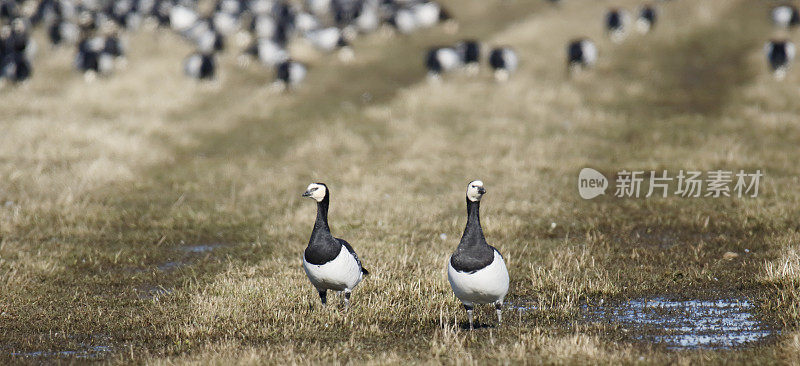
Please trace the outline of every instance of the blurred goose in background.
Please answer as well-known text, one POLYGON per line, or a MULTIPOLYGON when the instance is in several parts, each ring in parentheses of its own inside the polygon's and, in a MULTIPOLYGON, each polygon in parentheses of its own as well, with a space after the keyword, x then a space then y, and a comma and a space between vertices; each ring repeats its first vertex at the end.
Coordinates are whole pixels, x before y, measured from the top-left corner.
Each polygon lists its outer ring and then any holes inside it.
POLYGON ((98 76, 106 76, 112 73, 114 66, 114 56, 106 52, 106 42, 104 37, 94 36, 87 37, 80 41, 78 45, 78 52, 75 61, 75 67, 84 74, 86 81, 92 81, 98 76))
POLYGON ((568 71, 575 71, 593 67, 597 61, 598 53, 595 43, 589 39, 584 38, 580 39, 577 39, 570 41, 567 47, 567 67, 568 71))
POLYGON ((11 51, 12 52, 5 53, 0 59, 0 79, 14 83, 24 82, 30 78, 32 74, 31 64, 27 57, 23 53, 11 51))
POLYGON ((429 80, 434 81, 439 81, 442 74, 452 71, 458 68, 461 64, 460 58, 458 52, 453 47, 434 47, 429 50, 426 57, 425 63, 428 73, 429 80))
POLYGON ((516 53, 511 47, 500 47, 492 50, 489 57, 489 62, 494 72, 495 80, 502 82, 507 81, 510 75, 515 72, 518 66, 518 58, 516 53))
POLYGON ((636 21, 636 27, 639 33, 645 34, 652 30, 657 20, 657 13, 656 9, 653 5, 647 4, 640 8, 638 17, 636 21))
POLYGON ((414 17, 414 22, 418 28, 427 28, 439 24, 440 22, 445 23, 446 32, 452 34, 457 31, 457 25, 448 12, 438 3, 434 1, 424 1, 415 4, 410 7, 414 17))
POLYGON ((409 34, 415 31, 418 27, 413 11, 403 8, 402 8, 392 11, 389 20, 389 24, 393 26, 399 33, 404 34, 409 34))
POLYGON ((366 34, 374 32, 381 26, 380 6, 377 0, 363 0, 351 25, 347 28, 353 28, 358 33, 366 34))
POLYGON ((61 19, 56 19, 48 26, 47 33, 50 41, 53 46, 57 46, 64 43, 72 45, 77 43, 80 37, 80 28, 74 23, 61 19))
POLYGON ((21 16, 21 10, 19 6, 16 1, 10 0, 2 0, 0 3, 0 21, 4 22, 8 22, 21 16))
POLYGON ((31 32, 29 22, 22 18, 15 18, 8 27, 7 31, 3 32, 8 34, 4 38, 2 47, 6 48, 6 52, 19 54, 29 61, 33 60, 37 50, 37 46, 36 42, 31 36, 31 32))
POLYGON ((17 83, 25 81, 30 77, 33 71, 31 67, 32 47, 30 38, 25 27, 20 25, 21 19, 17 18, 13 20, 11 25, 5 25, 0 28, 0 80, 5 84, 6 82, 17 83))
POLYGON ((349 61, 353 59, 354 55, 352 49, 339 28, 335 27, 327 27, 306 32, 304 38, 312 44, 317 50, 328 53, 338 50, 340 60, 345 61, 349 61))
POLYGON ((279 88, 284 90, 288 89, 295 88, 303 81, 307 73, 307 69, 305 65, 299 62, 290 59, 280 63, 276 68, 276 84, 279 88))
POLYGON ((774 25, 779 27, 786 28, 795 27, 800 24, 800 13, 796 7, 792 5, 787 4, 774 7, 771 11, 771 18, 774 25))
POLYGON ((186 5, 179 4, 172 7, 169 11, 169 21, 171 28, 175 31, 180 33, 185 31, 194 25, 199 20, 199 16, 197 12, 186 5))
POLYGON ((240 65, 245 66, 249 65, 250 60, 254 58, 259 60, 261 64, 270 67, 275 66, 289 59, 289 52, 279 44, 269 39, 255 39, 239 58, 240 65))
POLYGON ((216 74, 216 61, 213 53, 207 52, 196 52, 187 57, 184 62, 184 73, 191 78, 199 80, 211 80, 215 78, 216 74))
POLYGON ((777 40, 774 39, 767 42, 764 49, 765 54, 769 65, 774 75, 777 80, 783 80, 785 77, 789 67, 795 56, 795 47, 793 43, 785 39, 777 40))
POLYGON ((614 43, 620 43, 625 39, 627 31, 627 25, 629 21, 629 17, 628 12, 622 9, 612 8, 606 14, 605 26, 606 32, 610 38, 614 43))
POLYGON ((461 64, 464 66, 468 74, 473 75, 478 74, 481 60, 481 45, 478 41, 471 39, 463 40, 457 43, 454 48, 459 54, 461 64))

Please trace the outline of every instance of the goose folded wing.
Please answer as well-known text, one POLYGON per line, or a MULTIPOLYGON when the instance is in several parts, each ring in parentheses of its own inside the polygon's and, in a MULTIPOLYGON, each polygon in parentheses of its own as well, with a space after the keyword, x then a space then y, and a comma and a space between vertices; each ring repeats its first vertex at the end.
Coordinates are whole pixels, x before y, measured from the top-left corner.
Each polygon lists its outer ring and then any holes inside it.
POLYGON ((349 243, 342 239, 336 238, 335 238, 337 241, 347 249, 349 253, 351 253, 361 268, 363 274, 369 274, 369 273, 363 266, 361 262, 353 248, 349 243))

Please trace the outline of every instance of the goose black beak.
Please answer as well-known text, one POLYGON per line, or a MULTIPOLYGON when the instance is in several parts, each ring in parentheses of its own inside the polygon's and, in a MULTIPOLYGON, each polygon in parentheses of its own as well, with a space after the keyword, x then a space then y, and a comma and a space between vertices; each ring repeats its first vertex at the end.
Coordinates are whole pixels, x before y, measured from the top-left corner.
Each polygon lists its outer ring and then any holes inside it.
POLYGON ((481 194, 481 195, 486 193, 486 189, 482 187, 479 187, 478 189, 478 193, 481 194))
POLYGON ((302 195, 302 197, 309 197, 311 196, 311 192, 309 191, 305 191, 302 195))

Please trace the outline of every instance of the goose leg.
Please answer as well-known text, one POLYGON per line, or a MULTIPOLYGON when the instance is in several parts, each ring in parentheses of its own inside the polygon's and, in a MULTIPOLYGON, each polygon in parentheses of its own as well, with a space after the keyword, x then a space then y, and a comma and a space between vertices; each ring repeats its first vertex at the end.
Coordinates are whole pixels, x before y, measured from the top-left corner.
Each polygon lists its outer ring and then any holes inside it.
POLYGON ((327 290, 318 290, 319 296, 321 300, 323 306, 326 306, 327 304, 327 290))
POLYGON ((345 310, 347 310, 349 309, 349 305, 351 293, 351 290, 347 289, 345 289, 343 295, 344 293, 345 310))
POLYGON ((495 306, 497 315, 498 323, 498 328, 502 323, 502 303, 503 302, 499 301, 495 303, 495 306))
POLYGON ((464 308, 466 309, 468 315, 469 323, 469 329, 471 330, 475 329, 473 327, 473 306, 471 305, 464 304, 464 308))

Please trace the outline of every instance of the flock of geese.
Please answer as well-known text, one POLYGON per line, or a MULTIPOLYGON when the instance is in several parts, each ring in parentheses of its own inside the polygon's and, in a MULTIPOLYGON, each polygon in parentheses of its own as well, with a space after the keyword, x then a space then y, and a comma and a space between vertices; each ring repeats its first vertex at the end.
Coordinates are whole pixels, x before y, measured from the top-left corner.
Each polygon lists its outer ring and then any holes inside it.
POLYGON ((243 67, 255 61, 273 70, 278 84, 292 87, 303 81, 307 71, 307 65, 292 58, 289 43, 298 40, 325 54, 336 53, 341 60, 349 62, 354 56, 350 43, 359 36, 381 30, 404 34, 441 24, 452 32, 458 26, 441 4, 433 0, 307 0, 303 2, 286 0, 122 0, 0 0, 0 79, 14 83, 28 80, 33 74, 32 62, 38 49, 31 35, 34 28, 44 27, 49 41, 53 47, 76 47, 74 67, 89 79, 109 75, 126 65, 124 33, 146 28, 173 31, 195 49, 184 61, 183 70, 188 77, 203 80, 213 80, 218 74, 217 55, 224 50, 237 47, 242 51, 237 60, 243 67), (213 3, 213 9, 203 10, 204 3, 213 3))
MULTIPOLYGON (((214 9, 203 10, 202 0, 0 0, 0 82, 23 83, 33 75, 33 60, 39 49, 31 34, 35 27, 43 27, 53 47, 76 47, 74 67, 89 80, 111 74, 127 64, 124 33, 144 28, 169 29, 180 36, 195 49, 183 62, 184 73, 189 77, 202 80, 213 80, 218 74, 217 56, 222 50, 239 46, 238 63, 244 67, 255 61, 275 71, 275 84, 283 88, 299 85, 307 74, 307 65, 293 58, 289 50, 289 43, 299 39, 323 54, 336 54, 341 61, 347 62, 355 57, 351 44, 358 36, 383 30, 403 34, 444 23, 447 32, 455 32, 458 25, 445 8, 434 0, 307 0, 301 1, 279 0, 210 0, 214 9)), ((433 47, 427 51, 424 62, 431 80, 438 81, 443 75, 456 70, 464 70, 474 75, 485 60, 499 82, 506 80, 518 69, 519 59, 514 49, 508 46, 498 46, 486 51, 482 42, 466 38, 454 45, 433 47)), ((636 8, 635 22, 627 9, 610 8, 605 16, 606 34, 613 43, 622 43, 632 28, 643 34, 649 32, 658 21, 658 10, 652 3, 636 8)), ((764 50, 768 64, 777 79, 784 79, 795 56, 795 45, 784 36, 767 41, 764 50)), ((568 69, 573 71, 592 67, 597 62, 598 48, 590 38, 579 38, 568 42, 566 55, 568 69)), ((773 7, 770 15, 774 24, 782 30, 800 26, 800 14, 796 6, 785 4, 773 7)))

